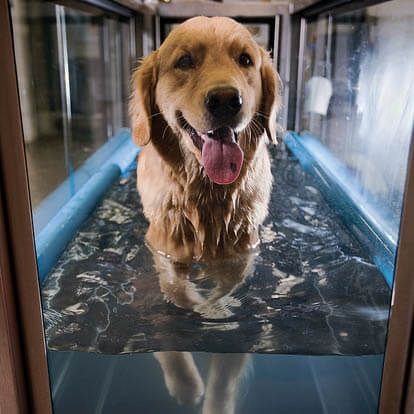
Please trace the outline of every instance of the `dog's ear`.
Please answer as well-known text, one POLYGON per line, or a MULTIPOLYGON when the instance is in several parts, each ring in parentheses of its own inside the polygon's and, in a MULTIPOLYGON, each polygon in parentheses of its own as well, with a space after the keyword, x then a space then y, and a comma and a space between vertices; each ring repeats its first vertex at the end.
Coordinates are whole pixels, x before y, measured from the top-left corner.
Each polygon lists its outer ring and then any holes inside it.
POLYGON ((136 145, 141 146, 148 144, 151 134, 152 115, 155 104, 155 87, 157 82, 158 64, 157 50, 142 61, 141 66, 132 74, 132 94, 129 103, 129 111, 131 119, 133 139, 136 145))
POLYGON ((261 48, 262 62, 261 70, 262 86, 262 106, 261 110, 264 115, 264 124, 266 132, 269 138, 273 143, 277 144, 277 120, 276 122, 277 113, 280 107, 281 98, 280 97, 281 82, 279 77, 273 66, 272 61, 268 53, 261 48))

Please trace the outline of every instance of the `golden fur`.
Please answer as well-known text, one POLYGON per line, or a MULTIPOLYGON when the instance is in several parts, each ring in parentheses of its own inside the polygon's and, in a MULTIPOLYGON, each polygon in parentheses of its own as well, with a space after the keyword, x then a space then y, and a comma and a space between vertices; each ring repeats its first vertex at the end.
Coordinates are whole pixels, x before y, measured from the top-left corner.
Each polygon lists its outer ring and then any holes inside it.
POLYGON ((257 229, 266 216, 271 187, 270 161, 266 145, 266 135, 271 141, 276 142, 276 115, 279 104, 279 85, 278 78, 268 54, 256 44, 248 31, 232 19, 221 17, 196 17, 187 21, 171 32, 160 48, 145 59, 133 75, 133 90, 130 106, 134 142, 143 147, 140 153, 137 172, 138 186, 145 214, 150 224, 146 238, 153 249, 164 252, 179 261, 186 262, 194 260, 224 257, 228 254, 245 251, 258 242, 257 229), (218 127, 206 113, 205 102, 207 91, 222 85, 229 85, 239 91, 243 101, 243 105, 232 126, 238 135, 238 142, 245 155, 238 178, 230 184, 216 184, 207 177, 203 168, 201 152, 196 146, 185 128, 186 122, 199 131, 205 132, 218 127), (176 63, 184 54, 190 54, 195 63, 191 68, 179 68, 176 63), (252 59, 252 64, 242 66, 239 61, 240 54, 248 54, 252 59))

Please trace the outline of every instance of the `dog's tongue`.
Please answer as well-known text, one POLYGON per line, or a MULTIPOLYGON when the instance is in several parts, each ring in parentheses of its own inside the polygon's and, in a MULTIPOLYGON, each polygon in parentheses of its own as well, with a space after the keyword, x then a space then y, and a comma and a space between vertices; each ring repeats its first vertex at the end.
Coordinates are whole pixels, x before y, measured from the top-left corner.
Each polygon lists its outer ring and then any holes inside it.
POLYGON ((239 175, 243 161, 244 153, 235 141, 235 135, 233 129, 229 127, 221 127, 209 134, 203 134, 204 143, 202 150, 202 159, 205 171, 209 178, 216 184, 229 184, 235 181, 239 175))

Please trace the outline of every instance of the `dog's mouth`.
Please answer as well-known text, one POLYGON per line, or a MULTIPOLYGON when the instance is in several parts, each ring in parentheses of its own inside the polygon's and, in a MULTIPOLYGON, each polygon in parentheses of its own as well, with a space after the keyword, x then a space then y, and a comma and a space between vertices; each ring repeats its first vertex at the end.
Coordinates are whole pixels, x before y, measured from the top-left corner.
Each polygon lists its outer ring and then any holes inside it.
POLYGON ((181 126, 189 135, 194 145, 201 153, 203 165, 206 173, 210 180, 217 184, 231 184, 237 179, 240 173, 243 161, 244 154, 238 143, 238 135, 232 127, 228 126, 222 126, 216 129, 205 132, 198 131, 194 128, 186 121, 181 117, 181 126))

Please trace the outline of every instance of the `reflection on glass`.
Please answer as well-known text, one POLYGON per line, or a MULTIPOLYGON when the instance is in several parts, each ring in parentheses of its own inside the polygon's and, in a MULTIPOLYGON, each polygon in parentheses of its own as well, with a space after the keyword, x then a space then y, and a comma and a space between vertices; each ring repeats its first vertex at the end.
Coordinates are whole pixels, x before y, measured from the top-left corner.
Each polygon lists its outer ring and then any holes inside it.
POLYGON ((206 414, 230 414, 235 413, 236 400, 238 395, 238 385, 249 358, 248 354, 212 354, 209 363, 207 384, 205 386, 192 356, 190 352, 161 352, 153 354, 160 364, 163 373, 165 384, 171 397, 175 399, 178 404, 197 405, 204 396, 202 412, 206 414))
POLYGON ((256 354, 244 355, 201 353, 186 354, 191 368, 189 377, 182 371, 173 373, 169 379, 170 389, 167 388, 166 379, 158 361, 151 352, 126 355, 105 355, 93 353, 65 352, 53 351, 48 355, 53 380, 54 410, 59 414, 73 413, 86 414, 98 412, 105 414, 157 413, 182 414, 232 414, 250 414, 254 413, 267 414, 283 413, 296 414, 312 413, 343 414, 376 414, 375 402, 381 374, 381 356, 350 357, 327 356, 321 357, 297 355, 270 355, 256 354), (229 382, 231 363, 241 358, 236 375, 229 382), (236 402, 234 411, 220 411, 232 402, 236 402), (180 384, 181 405, 174 397, 180 384), (235 400, 225 400, 226 394, 231 392, 235 400), (194 404, 200 391, 204 391, 198 403, 194 404), (216 403, 215 407, 211 404, 212 400, 216 403))
POLYGON ((304 79, 301 130, 308 131, 317 138, 347 167, 351 177, 358 182, 357 191, 361 197, 361 201, 383 228, 392 242, 396 245, 402 204, 408 149, 410 144, 414 117, 414 45, 414 11, 411 0, 399 0, 352 12, 321 18, 308 25, 304 63, 304 79))
MULTIPOLYGON (((126 107, 128 98, 131 48, 128 22, 107 16, 95 9, 89 12, 47 2, 16 0, 11 3, 20 95, 32 206, 36 207, 58 186, 63 185, 65 190, 60 193, 60 206, 78 190, 79 184, 74 174, 94 152, 129 123, 126 107)), ((34 216, 36 231, 45 224, 36 222, 36 212, 34 216)))

